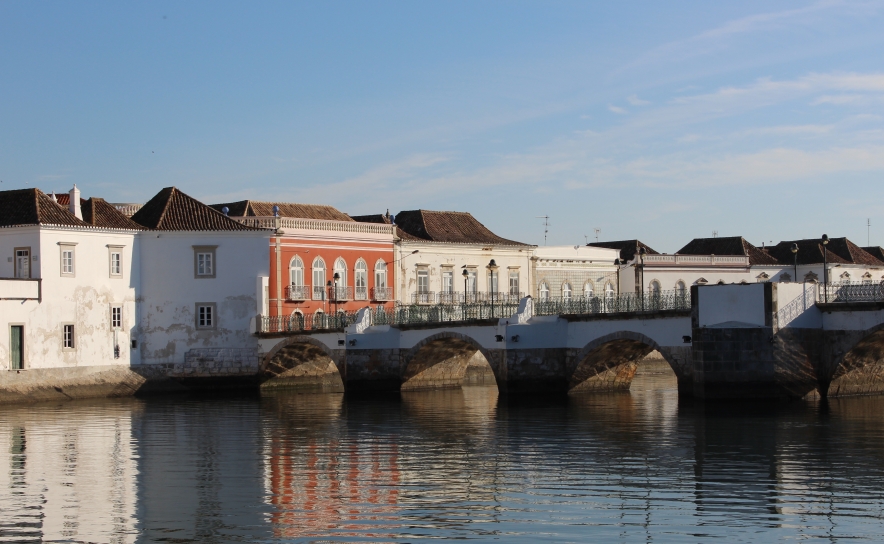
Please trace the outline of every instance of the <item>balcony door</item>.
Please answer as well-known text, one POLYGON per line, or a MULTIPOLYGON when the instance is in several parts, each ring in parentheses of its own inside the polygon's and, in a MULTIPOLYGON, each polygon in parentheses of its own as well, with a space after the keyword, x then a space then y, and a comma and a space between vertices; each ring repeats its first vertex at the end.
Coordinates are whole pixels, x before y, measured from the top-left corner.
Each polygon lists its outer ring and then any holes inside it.
POLYGON ((20 325, 12 325, 10 328, 10 361, 12 370, 20 370, 24 368, 24 350, 23 341, 24 337, 23 332, 24 327, 20 325))
POLYGON ((15 250, 15 278, 31 278, 31 267, 30 248, 19 248, 15 250))

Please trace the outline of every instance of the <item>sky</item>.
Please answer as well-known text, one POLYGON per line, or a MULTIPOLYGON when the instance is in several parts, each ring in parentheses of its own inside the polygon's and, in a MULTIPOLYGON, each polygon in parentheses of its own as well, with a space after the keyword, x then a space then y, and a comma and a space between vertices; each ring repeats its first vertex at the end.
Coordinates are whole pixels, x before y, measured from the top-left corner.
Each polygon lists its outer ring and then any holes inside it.
POLYGON ((640 239, 660 252, 675 252, 694 237, 743 236, 756 245, 798 238, 846 236, 862 245, 884 245, 884 1, 760 2, 588 2, 547 1, 393 2, 31 2, 4 0, 0 9, 0 190, 34 187, 61 193, 76 183, 84 197, 98 196, 113 202, 144 202, 165 186, 174 186, 207 204, 245 199, 327 204, 354 215, 416 209, 468 211, 502 237, 543 245, 545 216, 549 217, 548 245, 573 245, 598 240, 640 239))

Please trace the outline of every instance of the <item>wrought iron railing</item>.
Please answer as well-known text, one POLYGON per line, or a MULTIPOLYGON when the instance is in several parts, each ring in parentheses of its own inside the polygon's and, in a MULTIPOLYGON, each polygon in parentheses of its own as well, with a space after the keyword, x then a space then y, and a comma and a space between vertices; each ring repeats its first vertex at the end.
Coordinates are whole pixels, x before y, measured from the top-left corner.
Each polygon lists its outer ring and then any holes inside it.
POLYGON ((884 301, 884 282, 879 283, 863 282, 843 282, 845 283, 832 284, 828 285, 823 291, 819 298, 819 302, 830 303, 873 302, 877 302, 884 301))
POLYGON ((294 333, 315 330, 340 329, 354 323, 356 318, 356 311, 347 312, 341 311, 336 314, 319 312, 312 315, 294 314, 290 316, 257 316, 257 333, 263 334, 294 333))
POLYGON ((376 287, 371 289, 371 299, 375 301, 388 301, 393 300, 393 288, 389 287, 376 287))
POLYGON ((623 293, 619 295, 596 297, 558 297, 543 299, 535 299, 534 304, 534 315, 591 314, 635 312, 689 310, 691 306, 690 292, 686 290, 682 291, 674 290, 651 293, 623 293))
POLYGON ((327 287, 328 291, 328 300, 333 301, 344 301, 353 299, 353 286, 340 286, 332 287, 327 287))
POLYGON ((355 292, 355 300, 368 300, 368 288, 364 286, 358 286, 354 288, 355 292))
POLYGON ((312 291, 312 300, 326 300, 326 286, 314 285, 312 291))
POLYGON ((428 304, 435 304, 436 301, 435 292, 417 292, 412 294, 412 303, 415 304, 427 305, 428 304))
POLYGON ((784 328, 816 303, 817 295, 816 284, 809 283, 805 283, 803 292, 778 310, 777 315, 777 328, 784 328))
POLYGON ((285 298, 289 301, 299 301, 308 300, 311 295, 311 290, 309 285, 290 285, 285 287, 285 298))

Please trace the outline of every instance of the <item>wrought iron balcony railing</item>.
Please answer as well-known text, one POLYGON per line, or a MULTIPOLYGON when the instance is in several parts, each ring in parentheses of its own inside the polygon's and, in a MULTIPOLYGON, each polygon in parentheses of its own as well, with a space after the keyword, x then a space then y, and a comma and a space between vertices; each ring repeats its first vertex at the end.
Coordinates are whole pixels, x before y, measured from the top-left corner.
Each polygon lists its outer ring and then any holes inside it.
POLYGON ((831 284, 821 290, 818 300, 823 303, 842 303, 865 302, 880 302, 884 301, 884 282, 879 283, 865 282, 841 282, 843 283, 831 284))
POLYGON ((355 300, 368 300, 368 288, 363 286, 363 287, 356 286, 355 289, 355 300))
POLYGON ((289 301, 303 301, 311 298, 311 291, 310 286, 304 285, 290 285, 285 287, 285 298, 289 301))
POLYGON ((429 304, 435 304, 436 298, 435 292, 418 292, 412 294, 412 300, 413 304, 420 304, 424 305, 429 304))
POLYGON ((350 286, 339 286, 335 287, 328 287, 328 300, 333 301, 345 301, 353 299, 353 288, 350 286))
POLYGON ((371 289, 371 299, 375 301, 388 301, 393 300, 393 289, 390 287, 376 287, 371 289))
POLYGON ((569 298, 555 297, 544 299, 536 299, 534 305, 534 315, 590 314, 636 312, 690 310, 691 306, 690 291, 673 290, 653 293, 623 293, 619 295, 596 297, 573 297, 569 298))
POLYGON ((355 322, 356 315, 355 311, 348 312, 340 311, 336 314, 318 312, 309 317, 302 314, 296 314, 289 316, 258 316, 257 323, 257 334, 281 334, 315 330, 340 329, 355 322))
POLYGON ((312 291, 312 300, 326 300, 326 287, 314 285, 312 291))

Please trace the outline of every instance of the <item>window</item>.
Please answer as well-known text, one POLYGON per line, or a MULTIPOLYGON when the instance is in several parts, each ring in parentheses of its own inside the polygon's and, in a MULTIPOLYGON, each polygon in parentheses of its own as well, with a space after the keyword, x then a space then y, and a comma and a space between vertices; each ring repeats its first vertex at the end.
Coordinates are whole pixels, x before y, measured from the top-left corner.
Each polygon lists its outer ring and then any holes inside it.
POLYGON ((31 278, 31 267, 30 248, 15 248, 15 278, 31 278))
POLYGON ((417 270, 417 287, 418 293, 429 293, 429 272, 427 268, 422 268, 417 270))
POLYGON ((356 263, 354 277, 354 285, 356 289, 355 298, 358 300, 367 300, 368 296, 367 279, 367 265, 363 259, 359 259, 356 263))
POLYGON ((385 262, 381 260, 378 260, 375 266, 375 288, 387 288, 387 266, 385 262))
POLYGON ((290 283, 292 286, 301 287, 304 285, 304 272, 302 260, 296 256, 290 262, 290 283))
POLYGON ((660 281, 654 280, 649 284, 649 292, 655 295, 659 296, 661 290, 661 286, 659 282, 660 281))
POLYGON ((514 296, 519 296, 520 294, 519 269, 509 269, 509 295, 514 296))
POLYGON ((489 271, 487 281, 488 279, 488 292, 493 293, 498 293, 499 272, 493 269, 489 271))
POLYGON ((19 370, 24 369, 24 325, 10 325, 10 368, 13 370, 19 370))
POLYGON ((314 313, 312 321, 312 325, 314 329, 325 328, 326 324, 326 315, 320 310, 318 310, 314 313))
POLYGON ((572 296, 572 289, 570 283, 565 283, 563 284, 562 289, 562 297, 564 301, 570 301, 572 296))
POLYGON ((217 246, 193 246, 195 258, 195 278, 212 278, 216 277, 216 270, 217 266, 216 257, 216 250, 217 246))
POLYGON ((347 287, 347 267, 346 263, 342 258, 338 258, 334 264, 334 274, 336 274, 340 277, 336 280, 337 287, 347 287))
POLYGON ((454 274, 453 269, 449 268, 443 268, 442 271, 442 293, 446 294, 450 294, 454 292, 454 274))
POLYGON ((75 349, 75 332, 73 324, 62 324, 63 332, 63 349, 67 350, 71 350, 75 349))
POLYGON ((326 266, 324 260, 320 257, 316 257, 313 262, 312 269, 313 295, 313 300, 324 300, 325 296, 326 274, 326 266))
POLYGON ((468 273, 467 290, 471 293, 478 293, 477 278, 477 271, 474 267, 469 269, 467 269, 468 273))
POLYGON ((550 296, 550 292, 548 284, 546 282, 542 282, 539 287, 538 294, 539 292, 539 299, 542 301, 548 300, 550 296))
POLYGON ((675 287, 677 294, 683 296, 686 292, 686 285, 684 281, 679 280, 676 284, 675 287))
POLYGON ((584 298, 589 299, 593 298, 594 291, 594 287, 591 279, 584 284, 583 294, 584 298))
POLYGON ((607 283, 605 286, 605 298, 608 299, 613 299, 615 295, 615 292, 614 287, 612 283, 607 283))
POLYGON ((196 303, 196 329, 213 329, 217 327, 216 304, 214 303, 196 303))
POLYGON ((63 242, 59 242, 60 252, 60 272, 62 276, 68 276, 72 277, 75 276, 75 243, 63 242))
POLYGON ((118 305, 111 306, 111 329, 118 329, 122 328, 122 307, 118 305))
POLYGON ((124 246, 116 246, 108 245, 109 253, 109 272, 111 277, 118 277, 122 276, 122 253, 124 246))

